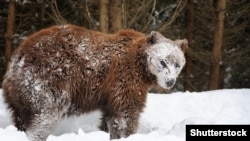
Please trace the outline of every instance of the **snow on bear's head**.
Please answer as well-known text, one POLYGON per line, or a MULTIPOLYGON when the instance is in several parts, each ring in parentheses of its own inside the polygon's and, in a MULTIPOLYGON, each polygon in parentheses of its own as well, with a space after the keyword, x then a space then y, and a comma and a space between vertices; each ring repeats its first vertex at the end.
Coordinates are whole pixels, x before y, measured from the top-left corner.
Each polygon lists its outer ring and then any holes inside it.
POLYGON ((164 37, 164 36, 157 32, 153 31, 152 31, 149 38, 152 45, 145 50, 147 57, 148 68, 151 73, 154 74, 157 78, 158 85, 166 89, 169 89, 173 87, 176 81, 176 79, 180 73, 185 64, 185 60, 184 53, 185 50, 188 46, 188 42, 186 39, 182 40, 177 40, 173 41, 164 37))

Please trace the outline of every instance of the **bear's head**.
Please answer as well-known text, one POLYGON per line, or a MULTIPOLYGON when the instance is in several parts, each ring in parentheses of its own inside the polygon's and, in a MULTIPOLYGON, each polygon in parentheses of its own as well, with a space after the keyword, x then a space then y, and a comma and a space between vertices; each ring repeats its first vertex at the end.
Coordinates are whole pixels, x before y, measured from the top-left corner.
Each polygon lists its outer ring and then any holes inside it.
POLYGON ((188 46, 188 42, 186 39, 173 41, 164 37, 164 36, 157 32, 153 31, 152 31, 148 38, 150 43, 150 45, 145 51, 147 55, 147 62, 149 71, 156 76, 158 84, 162 87, 166 89, 169 89, 173 87, 176 81, 176 79, 180 73, 184 66, 186 61, 185 60, 184 52, 185 50, 188 46))

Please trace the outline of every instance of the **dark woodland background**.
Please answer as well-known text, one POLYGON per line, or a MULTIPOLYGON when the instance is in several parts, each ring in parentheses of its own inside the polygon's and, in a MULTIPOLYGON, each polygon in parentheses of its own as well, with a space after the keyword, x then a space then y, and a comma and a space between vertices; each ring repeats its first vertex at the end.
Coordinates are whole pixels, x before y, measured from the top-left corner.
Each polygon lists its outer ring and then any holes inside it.
MULTIPOLYGON (((107 33, 113 33, 124 28, 131 28, 144 33, 150 33, 150 31, 155 30, 160 32, 170 39, 185 38, 189 39, 189 48, 186 53, 187 63, 178 80, 174 90, 182 91, 186 90, 191 91, 201 91, 228 88, 250 88, 250 0, 0 0, 0 82, 2 82, 3 76, 6 70, 7 63, 10 59, 11 54, 21 41, 31 34, 41 29, 54 25, 62 25, 68 23, 75 24, 90 29, 107 33)), ((160 88, 155 88, 156 91, 163 92, 160 88)))

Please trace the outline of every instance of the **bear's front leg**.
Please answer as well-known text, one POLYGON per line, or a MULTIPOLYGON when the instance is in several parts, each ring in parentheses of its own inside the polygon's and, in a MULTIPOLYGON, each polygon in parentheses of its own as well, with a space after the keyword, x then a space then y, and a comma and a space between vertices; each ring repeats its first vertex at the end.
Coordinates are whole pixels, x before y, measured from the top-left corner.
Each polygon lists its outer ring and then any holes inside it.
POLYGON ((108 117, 107 109, 103 108, 102 111, 102 115, 103 113, 101 120, 101 126, 100 124, 99 129, 105 132, 109 132, 109 130, 107 124, 107 119, 108 121, 107 117, 108 117))
POLYGON ((110 139, 118 139, 123 137, 125 138, 132 134, 136 132, 138 125, 138 123, 139 113, 135 111, 136 112, 132 112, 130 112, 126 111, 122 112, 116 116, 115 116, 108 118, 107 123, 108 128, 110 133, 110 139))

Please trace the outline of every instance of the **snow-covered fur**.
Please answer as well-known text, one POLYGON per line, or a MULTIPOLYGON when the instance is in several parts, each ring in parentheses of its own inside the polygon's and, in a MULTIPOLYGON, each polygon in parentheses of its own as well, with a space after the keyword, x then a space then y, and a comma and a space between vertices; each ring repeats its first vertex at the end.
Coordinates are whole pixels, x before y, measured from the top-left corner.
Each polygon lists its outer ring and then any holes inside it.
POLYGON ((79 115, 93 110, 100 109, 103 113, 102 121, 100 127, 101 129, 110 133, 110 138, 115 139, 128 136, 136 131, 138 123, 139 114, 142 112, 145 102, 148 88, 153 85, 158 84, 164 88, 171 88, 185 63, 183 51, 187 48, 187 40, 182 40, 172 41, 164 37, 160 33, 152 32, 149 36, 132 30, 123 30, 115 34, 105 34, 88 30, 72 25, 65 25, 63 26, 54 26, 40 31, 27 38, 14 52, 3 82, 3 93, 5 101, 12 112, 13 121, 18 129, 24 131, 32 141, 45 141, 48 136, 63 117, 73 115, 79 115))

